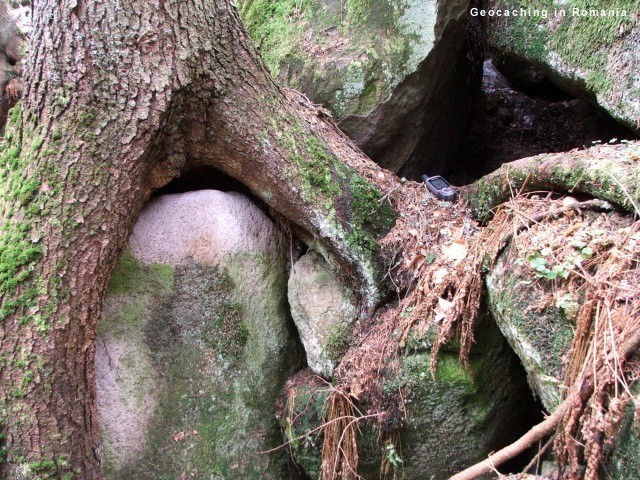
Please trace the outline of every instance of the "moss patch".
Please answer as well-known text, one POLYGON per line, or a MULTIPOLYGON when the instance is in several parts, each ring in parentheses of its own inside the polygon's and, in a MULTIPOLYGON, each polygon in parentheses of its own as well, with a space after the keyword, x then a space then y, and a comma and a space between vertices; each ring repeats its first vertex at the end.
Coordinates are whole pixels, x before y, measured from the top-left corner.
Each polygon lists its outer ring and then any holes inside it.
POLYGON ((166 295, 171 293, 174 281, 173 274, 174 268, 168 265, 152 264, 147 267, 142 267, 134 257, 130 249, 126 249, 122 256, 114 271, 108 290, 108 295, 116 295, 124 293, 152 293, 158 295, 166 295))
POLYGON ((638 30, 637 17, 640 8, 636 0, 607 0, 599 2, 588 0, 571 0, 559 3, 552 0, 507 0, 495 2, 495 8, 540 10, 548 13, 547 18, 529 16, 505 17, 494 21, 491 30, 492 42, 500 50, 559 71, 561 76, 566 76, 565 71, 574 71, 568 76, 579 77, 579 81, 570 80, 578 88, 594 95, 614 107, 614 113, 627 115, 634 111, 620 95, 620 89, 627 91, 629 98, 635 98, 640 93, 640 89, 633 80, 633 76, 638 67, 637 60, 633 60, 638 47, 637 34, 638 30), (559 16, 554 12, 565 12, 559 16), (619 12, 610 16, 608 12, 619 12), (628 108, 628 113, 622 113, 628 108))
MULTIPOLYGON (((143 354, 151 359, 152 372, 148 375, 140 371, 140 359, 123 357, 121 362, 127 372, 144 382, 156 377, 158 399, 146 435, 146 448, 135 462, 116 468, 114 458, 106 458, 109 478, 176 479, 185 473, 192 478, 220 478, 276 479, 285 478, 286 455, 283 451, 261 456, 258 452, 275 446, 281 442, 273 415, 273 403, 277 392, 285 378, 296 365, 296 348, 288 343, 280 305, 285 300, 284 291, 272 292, 271 287, 282 290, 283 265, 272 260, 249 254, 227 260, 231 270, 194 263, 174 267, 152 266, 144 269, 127 251, 116 270, 110 291, 108 313, 114 316, 101 322, 102 334, 139 343, 143 354), (236 284, 236 277, 247 283, 269 285, 263 289, 236 284)), ((117 456, 117 446, 111 446, 108 454, 117 456)))
POLYGON ((389 201, 383 198, 381 192, 365 179, 355 174, 350 177, 349 190, 352 200, 347 210, 349 231, 347 235, 347 239, 351 245, 366 250, 375 251, 378 247, 377 240, 389 231, 395 222, 395 213, 389 201))
POLYGON ((292 390, 293 395, 289 397, 291 412, 279 422, 284 435, 284 440, 290 442, 291 453, 297 465, 301 467, 310 478, 319 478, 322 461, 321 457, 323 438, 321 431, 311 432, 321 424, 325 415, 325 404, 329 396, 329 390, 322 387, 302 384, 292 390))
POLYGON ((338 325, 327 335, 325 346, 325 351, 329 360, 336 362, 341 359, 344 354, 350 346, 350 329, 346 327, 338 325))
POLYGON ((240 3, 240 12, 253 39, 260 48, 262 56, 272 74, 286 81, 291 86, 307 93, 314 101, 325 105, 340 119, 350 115, 366 116, 378 105, 388 99, 397 85, 414 70, 432 45, 432 38, 423 38, 424 30, 434 34, 424 24, 436 23, 433 18, 423 18, 421 2, 406 0, 347 0, 343 2, 321 2, 313 0, 246 0, 240 3), (345 63, 344 59, 352 59, 345 63))
POLYGON ((299 41, 312 14, 313 0, 244 0, 239 3, 239 9, 244 21, 245 25, 256 45, 260 48, 263 59, 273 76, 277 77, 282 62, 288 55, 294 55, 300 47, 299 41))

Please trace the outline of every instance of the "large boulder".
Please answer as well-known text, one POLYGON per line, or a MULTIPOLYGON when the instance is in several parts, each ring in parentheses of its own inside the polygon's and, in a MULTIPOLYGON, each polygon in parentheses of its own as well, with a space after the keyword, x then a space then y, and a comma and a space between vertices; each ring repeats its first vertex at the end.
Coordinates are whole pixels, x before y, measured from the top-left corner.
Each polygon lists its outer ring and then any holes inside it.
MULTIPOLYGON (((406 176, 416 176, 421 173, 440 173, 452 164, 466 130, 473 66, 466 45, 468 0, 441 2, 434 0, 243 0, 239 6, 246 25, 272 74, 282 82, 307 94, 311 100, 329 109, 341 128, 367 154, 384 167, 406 176)), ((480 67, 480 56, 473 61, 480 67)))
POLYGON ((618 120, 640 133, 640 29, 639 19, 640 9, 636 0, 622 0, 602 4, 572 1, 556 2, 548 0, 533 3, 521 0, 491 0, 486 8, 501 14, 488 17, 488 43, 499 54, 515 60, 524 60, 539 67, 555 82, 573 94, 586 98, 602 107, 618 120), (504 13, 516 11, 516 15, 505 16, 504 13))
MULTIPOLYGON (((630 217, 614 212, 606 214, 586 210, 578 214, 568 213, 552 220, 550 225, 535 224, 520 233, 502 253, 486 278, 489 307, 500 329, 522 362, 532 389, 542 402, 548 412, 553 412, 565 397, 564 375, 567 368, 569 350, 574 336, 579 308, 585 300, 583 289, 562 282, 560 275, 574 269, 583 274, 577 264, 588 259, 592 250, 625 248, 619 242, 619 236, 628 231, 633 221, 630 217)), ((603 478, 611 480, 625 480, 640 477, 640 435, 634 424, 634 409, 631 403, 608 453, 609 457, 603 468, 603 478)), ((640 386, 636 383, 633 387, 637 393, 640 386)))
POLYGON ((288 286, 288 297, 292 316, 306 351, 308 365, 314 371, 328 378, 332 376, 333 370, 348 346, 352 324, 356 319, 355 299, 352 294, 340 283, 323 257, 315 251, 309 251, 293 264, 288 286))
MULTIPOLYGON (((369 423, 359 422, 358 448, 359 458, 359 474, 369 480, 380 478, 382 461, 396 465, 405 480, 432 479, 444 479, 484 458, 490 453, 511 442, 526 430, 537 413, 519 361, 490 317, 484 316, 479 322, 476 332, 476 341, 470 357, 471 372, 467 372, 459 363, 459 351, 453 344, 441 351, 435 379, 430 374, 430 352, 435 332, 432 328, 424 337, 410 335, 396 375, 386 374, 383 390, 391 395, 402 391, 402 409, 393 414, 391 419, 398 434, 394 447, 379 442, 379 432, 369 423)), ((308 372, 303 371, 288 382, 281 397, 280 420, 295 460, 311 478, 318 478, 322 459, 322 440, 317 431, 326 410, 325 402, 330 392, 327 384, 308 372)))
POLYGON ((107 478, 150 478, 276 479, 289 478, 283 470, 285 463, 284 455, 259 453, 281 444, 272 406, 285 379, 301 366, 303 355, 295 339, 286 301, 286 241, 274 225, 249 199, 241 195, 208 190, 159 197, 150 201, 142 213, 130 238, 129 245, 112 278, 100 326, 96 362, 99 411, 103 436, 102 454, 107 478))

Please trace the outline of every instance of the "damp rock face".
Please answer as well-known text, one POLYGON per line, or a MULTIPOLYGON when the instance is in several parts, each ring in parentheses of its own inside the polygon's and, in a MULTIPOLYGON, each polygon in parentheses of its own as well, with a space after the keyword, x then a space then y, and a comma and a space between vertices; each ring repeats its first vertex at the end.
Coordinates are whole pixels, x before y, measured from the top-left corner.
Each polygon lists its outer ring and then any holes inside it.
MULTIPOLYGON (((384 379, 384 392, 393 394, 403 390, 403 405, 406 410, 406 423, 402 419, 399 410, 391 420, 397 422, 398 440, 393 450, 378 442, 379 432, 369 424, 361 422, 358 436, 359 474, 368 479, 380 479, 380 467, 384 457, 393 458, 404 480, 417 480, 426 478, 445 479, 476 462, 516 439, 532 422, 530 415, 535 411, 525 377, 518 359, 500 334, 493 320, 486 316, 479 321, 476 333, 476 343, 470 357, 471 373, 460 366, 457 349, 452 345, 440 352, 440 359, 434 381, 430 372, 430 351, 434 336, 433 330, 423 338, 409 337, 405 354, 401 356, 398 374, 384 379)), ((320 471, 323 439, 311 431, 319 425, 323 417, 323 405, 330 392, 328 385, 308 371, 303 371, 289 380, 280 399, 279 418, 287 439, 294 440, 291 445, 293 457, 311 478, 317 478, 320 471)))
POLYGON ((441 2, 434 0, 243 0, 239 6, 245 23, 272 74, 283 83, 307 94, 312 101, 329 109, 342 130, 369 156, 384 167, 406 176, 416 176, 420 173, 438 173, 453 161, 466 127, 465 121, 470 99, 469 79, 472 75, 472 64, 466 51, 468 0, 441 2))
POLYGON ((489 305, 499 327, 522 362, 527 374, 532 388, 548 411, 552 412, 562 402, 563 361, 573 338, 573 330, 566 310, 571 307, 573 312, 578 308, 568 303, 563 309, 554 302, 542 302, 541 288, 531 282, 531 273, 525 271, 525 267, 513 267, 519 254, 512 246, 500 256, 486 279, 489 305))
POLYGON ((286 460, 279 452, 271 455, 257 453, 280 445, 280 436, 272 414, 275 397, 287 377, 300 367, 303 356, 293 333, 286 300, 286 242, 272 223, 250 200, 239 194, 205 190, 156 198, 147 205, 133 231, 128 248, 114 273, 100 326, 96 362, 98 405, 103 436, 101 453, 108 478, 168 479, 178 477, 228 479, 289 478, 283 470, 286 460))
POLYGON ((538 258, 543 258, 547 269, 563 266, 567 274, 576 272, 590 256, 584 257, 581 248, 612 244, 614 237, 632 224, 631 220, 624 215, 614 212, 607 213, 584 211, 579 215, 567 215, 556 219, 546 226, 534 225, 519 233, 499 257, 486 278, 488 304, 498 326, 520 359, 527 373, 531 387, 549 413, 553 412, 563 399, 563 381, 570 347, 573 340, 579 310, 585 299, 580 289, 556 282, 546 277, 544 271, 536 273, 535 263, 538 258))
POLYGON ((640 27, 638 22, 639 8, 636 0, 622 0, 605 4, 589 4, 578 2, 555 2, 548 0, 537 2, 533 6, 524 1, 491 0, 488 4, 487 9, 512 10, 521 8, 548 12, 545 19, 539 15, 488 17, 488 42, 492 49, 508 58, 527 61, 540 67, 556 83, 574 95, 589 99, 603 108, 612 116, 636 132, 640 132, 640 78, 637 73, 640 69, 640 27), (564 16, 553 14, 557 11, 564 11, 564 16))
POLYGON ((318 252, 310 251, 293 264, 288 284, 288 297, 292 316, 306 351, 308 364, 312 370, 328 378, 332 377, 333 369, 347 348, 352 325, 356 318, 356 311, 353 298, 332 272, 328 264, 318 252))

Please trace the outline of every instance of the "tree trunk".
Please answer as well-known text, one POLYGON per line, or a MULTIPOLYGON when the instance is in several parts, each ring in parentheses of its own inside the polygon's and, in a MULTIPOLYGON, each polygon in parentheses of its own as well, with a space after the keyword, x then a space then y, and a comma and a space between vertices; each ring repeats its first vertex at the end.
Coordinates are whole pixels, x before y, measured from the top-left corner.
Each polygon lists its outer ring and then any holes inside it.
POLYGON ((283 91, 271 79, 249 39, 230 0, 203 2, 192 0, 93 2, 82 0, 34 1, 33 25, 23 104, 10 115, 0 167, 1 182, 0 207, 3 234, 0 243, 0 422, 5 437, 0 437, 0 462, 6 478, 101 478, 94 370, 96 328, 110 275, 142 206, 153 191, 193 166, 210 165, 242 181, 276 212, 289 220, 304 240, 315 245, 352 284, 359 296, 363 315, 371 311, 380 300, 377 239, 393 222, 393 210, 370 180, 393 187, 397 180, 364 157, 328 118, 297 93, 283 91))

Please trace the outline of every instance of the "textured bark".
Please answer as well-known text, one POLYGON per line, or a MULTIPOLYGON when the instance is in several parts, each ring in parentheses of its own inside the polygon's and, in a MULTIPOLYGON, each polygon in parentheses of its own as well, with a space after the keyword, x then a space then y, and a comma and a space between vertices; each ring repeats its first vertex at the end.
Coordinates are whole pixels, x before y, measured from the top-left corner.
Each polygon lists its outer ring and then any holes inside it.
POLYGON ((363 224, 356 221, 357 197, 353 185, 377 194, 366 178, 389 177, 366 159, 334 126, 296 94, 286 95, 270 78, 229 0, 203 2, 192 0, 97 2, 82 0, 35 1, 25 97, 20 116, 15 111, 8 128, 0 170, 6 185, 0 193, 3 256, 0 268, 1 322, 0 339, 0 419, 6 451, 2 472, 9 478, 101 478, 94 370, 96 328, 109 278, 140 210, 152 192, 194 165, 210 165, 240 180, 279 214, 287 218, 309 242, 316 242, 327 258, 349 278, 360 297, 363 314, 375 306, 379 299, 376 252, 365 240, 378 238, 386 223, 363 224))
POLYGON ((636 143, 598 146, 585 150, 575 150, 563 153, 538 155, 503 164, 499 169, 475 182, 466 189, 465 194, 475 216, 481 220, 488 220, 493 207, 508 200, 517 192, 552 191, 586 194, 610 202, 629 211, 637 213, 640 202, 640 178, 636 164, 640 151, 636 143))
POLYGON ((22 50, 24 39, 6 3, 0 1, 0 133, 4 130, 4 126, 6 122, 9 109, 15 105, 18 99, 22 94, 21 68, 22 50))

